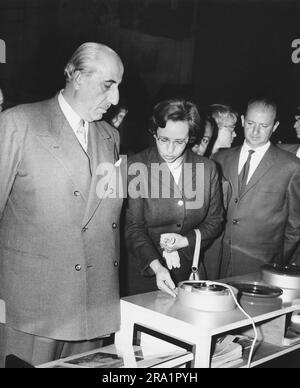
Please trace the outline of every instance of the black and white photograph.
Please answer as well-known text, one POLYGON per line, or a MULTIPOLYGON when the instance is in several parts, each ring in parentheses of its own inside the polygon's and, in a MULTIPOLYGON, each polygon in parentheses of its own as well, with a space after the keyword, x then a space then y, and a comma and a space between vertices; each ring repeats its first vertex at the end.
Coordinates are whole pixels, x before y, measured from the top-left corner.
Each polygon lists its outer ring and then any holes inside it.
POLYGON ((0 369, 99 369, 97 381, 102 384, 176 383, 195 384, 201 381, 200 369, 257 369, 300 368, 300 0, 0 0, 0 369))

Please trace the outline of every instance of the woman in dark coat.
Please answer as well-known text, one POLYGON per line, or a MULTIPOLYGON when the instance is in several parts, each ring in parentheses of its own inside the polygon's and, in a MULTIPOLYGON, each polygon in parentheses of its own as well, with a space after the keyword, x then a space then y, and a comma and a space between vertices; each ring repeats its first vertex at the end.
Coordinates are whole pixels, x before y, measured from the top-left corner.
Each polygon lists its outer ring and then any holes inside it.
POLYGON ((128 164, 128 201, 126 215, 125 237, 129 253, 126 271, 122 275, 127 277, 127 295, 152 291, 158 288, 175 296, 175 288, 178 282, 188 279, 190 274, 195 244, 195 229, 200 229, 203 248, 221 233, 223 219, 219 178, 215 164, 212 160, 194 154, 189 147, 194 141, 200 125, 200 117, 196 106, 190 102, 178 99, 173 99, 161 102, 155 106, 151 120, 149 130, 155 139, 156 145, 130 158, 128 164))

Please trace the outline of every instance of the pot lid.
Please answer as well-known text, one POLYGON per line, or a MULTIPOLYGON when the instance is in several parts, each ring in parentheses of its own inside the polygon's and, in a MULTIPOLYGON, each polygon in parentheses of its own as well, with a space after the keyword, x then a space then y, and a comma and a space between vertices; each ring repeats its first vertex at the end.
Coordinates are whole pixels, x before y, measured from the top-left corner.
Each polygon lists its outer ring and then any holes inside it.
POLYGON ((271 273, 275 274, 279 274, 296 277, 300 277, 300 266, 292 265, 271 264, 270 264, 265 264, 267 265, 263 265, 261 268, 262 271, 271 273))
POLYGON ((228 284, 238 289, 241 294, 244 295, 259 298, 274 298, 282 295, 283 291, 281 288, 264 284, 261 284, 257 282, 246 283, 240 282, 229 282, 228 284))

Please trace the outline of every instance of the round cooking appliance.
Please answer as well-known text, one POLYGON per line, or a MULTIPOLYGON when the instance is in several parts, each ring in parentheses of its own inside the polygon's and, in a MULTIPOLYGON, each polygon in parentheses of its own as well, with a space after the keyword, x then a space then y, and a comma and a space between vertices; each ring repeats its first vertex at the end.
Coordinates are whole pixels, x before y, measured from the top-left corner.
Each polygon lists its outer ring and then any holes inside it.
POLYGON ((268 307, 272 308, 280 308, 282 304, 282 299, 278 298, 284 293, 282 289, 278 287, 272 286, 258 282, 251 282, 245 283, 243 282, 233 281, 228 283, 239 290, 239 300, 242 306, 246 307, 250 305, 251 306, 261 307, 264 308, 268 307))
POLYGON ((267 264, 261 267, 262 279, 264 282, 274 286, 282 288, 283 292, 282 298, 283 302, 291 302, 296 299, 300 299, 300 267, 291 265, 267 264))
MULTIPOLYGON (((230 311, 235 309, 236 305, 231 293, 227 286, 220 283, 215 283, 211 281, 204 281, 201 280, 197 281, 186 281, 179 283, 178 290, 178 301, 185 306, 194 308, 202 311, 219 312, 230 311)), ((233 287, 230 287, 234 294, 234 295, 238 295, 238 290, 233 287)))
POLYGON ((235 282, 231 282, 227 284, 229 284, 235 287, 239 290, 241 294, 246 296, 258 298, 274 298, 282 295, 283 291, 282 289, 277 287, 266 285, 256 282, 251 283, 235 282))

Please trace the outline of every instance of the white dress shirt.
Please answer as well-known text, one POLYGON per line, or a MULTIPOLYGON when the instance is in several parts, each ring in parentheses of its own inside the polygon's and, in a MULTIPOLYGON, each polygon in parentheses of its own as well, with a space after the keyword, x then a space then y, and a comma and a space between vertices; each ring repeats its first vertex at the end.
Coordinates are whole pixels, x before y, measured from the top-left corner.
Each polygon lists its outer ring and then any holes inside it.
POLYGON ((296 155, 299 159, 300 157, 300 147, 299 147, 297 152, 296 155))
POLYGON ((76 113, 63 96, 62 92, 61 90, 58 96, 58 102, 63 113, 70 125, 73 130, 76 137, 81 145, 85 151, 86 152, 87 151, 88 139, 88 130, 89 122, 85 121, 76 113), (82 123, 84 128, 84 132, 82 132, 82 123))
POLYGON ((184 156, 182 156, 179 158, 171 163, 167 163, 169 170, 170 170, 177 185, 179 184, 180 175, 181 175, 184 156))
POLYGON ((242 147, 239 160, 238 173, 239 175, 241 172, 243 167, 247 160, 249 153, 248 151, 251 150, 255 151, 252 155, 250 163, 249 173, 248 175, 247 184, 256 170, 265 154, 268 150, 271 145, 271 144, 270 140, 269 142, 265 144, 265 145, 258 148, 252 149, 245 141, 242 147))

